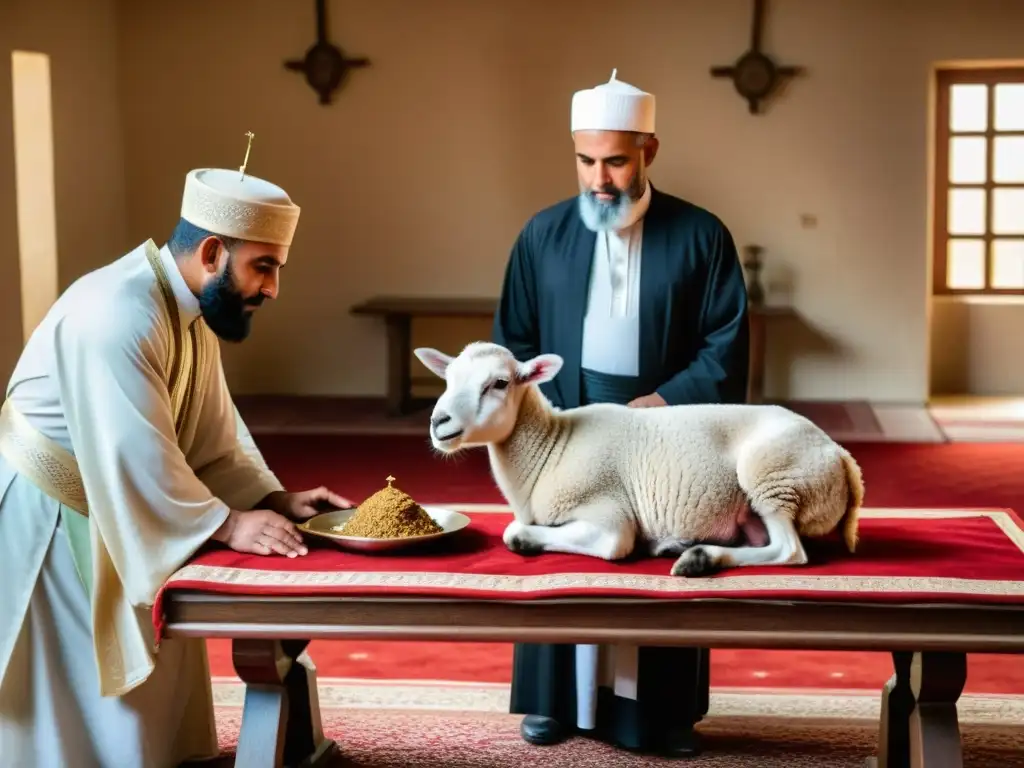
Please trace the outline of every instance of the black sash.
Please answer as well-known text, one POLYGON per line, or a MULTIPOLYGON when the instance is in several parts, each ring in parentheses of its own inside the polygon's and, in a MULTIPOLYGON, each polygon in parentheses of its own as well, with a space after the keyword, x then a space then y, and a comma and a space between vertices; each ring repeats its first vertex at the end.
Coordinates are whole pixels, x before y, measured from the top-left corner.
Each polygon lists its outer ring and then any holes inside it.
POLYGON ((640 378, 636 377, 603 373, 581 368, 581 404, 602 403, 615 403, 624 405, 637 398, 649 394, 640 378))

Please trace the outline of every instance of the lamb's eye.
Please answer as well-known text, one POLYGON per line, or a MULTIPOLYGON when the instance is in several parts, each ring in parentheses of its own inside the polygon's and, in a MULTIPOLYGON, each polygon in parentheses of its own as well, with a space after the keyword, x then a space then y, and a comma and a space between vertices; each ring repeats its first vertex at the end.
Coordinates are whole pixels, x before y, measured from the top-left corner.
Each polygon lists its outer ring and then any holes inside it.
POLYGON ((497 379, 493 384, 493 388, 497 390, 503 390, 507 388, 509 383, 507 380, 501 379, 497 379))

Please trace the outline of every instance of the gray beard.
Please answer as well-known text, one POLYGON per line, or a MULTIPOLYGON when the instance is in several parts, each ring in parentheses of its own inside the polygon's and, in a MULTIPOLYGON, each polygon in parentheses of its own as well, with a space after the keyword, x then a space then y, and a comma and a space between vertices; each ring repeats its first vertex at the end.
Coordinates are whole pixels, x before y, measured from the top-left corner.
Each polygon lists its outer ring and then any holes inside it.
POLYGON ((630 219, 646 187, 647 181, 638 174, 625 191, 616 190, 616 196, 613 200, 605 201, 598 199, 595 192, 587 189, 581 189, 578 198, 578 205, 581 218, 586 228, 595 232, 615 231, 621 229, 630 219))
POLYGON ((590 230, 596 232, 620 230, 624 223, 629 220, 631 214, 637 203, 624 194, 611 201, 603 201, 596 198, 593 192, 587 190, 581 192, 578 198, 580 215, 585 226, 590 230))

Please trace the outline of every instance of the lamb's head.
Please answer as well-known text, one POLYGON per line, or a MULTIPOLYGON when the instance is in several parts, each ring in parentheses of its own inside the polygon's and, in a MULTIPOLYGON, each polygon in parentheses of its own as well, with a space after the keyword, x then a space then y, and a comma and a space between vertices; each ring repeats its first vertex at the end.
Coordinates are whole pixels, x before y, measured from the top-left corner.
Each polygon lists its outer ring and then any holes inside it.
POLYGON ((416 348, 415 355, 426 367, 446 382, 446 388, 435 404, 430 421, 430 434, 433 445, 439 451, 451 453, 463 448, 504 441, 512 432, 516 424, 519 406, 527 388, 552 380, 564 362, 557 354, 543 354, 524 362, 518 362, 509 350, 499 345, 486 342, 473 342, 454 358, 433 348, 416 348))

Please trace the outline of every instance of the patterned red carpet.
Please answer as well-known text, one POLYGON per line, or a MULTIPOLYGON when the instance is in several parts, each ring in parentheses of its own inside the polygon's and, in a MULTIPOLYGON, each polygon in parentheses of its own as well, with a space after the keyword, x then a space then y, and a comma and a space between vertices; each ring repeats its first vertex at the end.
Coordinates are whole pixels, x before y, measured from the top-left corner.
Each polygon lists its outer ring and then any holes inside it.
MULTIPOLYGON (((358 500, 381 488, 387 475, 395 475, 400 486, 423 502, 501 503, 502 499, 492 482, 483 451, 447 460, 433 455, 425 438, 404 436, 316 436, 276 435, 257 439, 269 463, 289 487, 298 488, 327 484, 358 500)), ((929 444, 853 443, 849 447, 865 472, 868 506, 937 507, 1024 507, 1024 444, 929 444)), ((314 642, 310 649, 321 676, 387 679, 432 679, 508 683, 512 652, 508 644, 314 642)), ((712 653, 712 686, 817 689, 854 688, 878 690, 891 673, 890 659, 885 654, 719 651, 712 653)), ((1024 693, 1024 667, 997 656, 971 658, 967 691, 996 694, 1024 693)), ((212 670, 215 675, 232 675, 228 643, 215 641, 210 644, 212 670)))
MULTIPOLYGON (((621 752, 588 740, 574 739, 556 747, 532 748, 518 737, 518 717, 498 714, 449 712, 433 713, 369 710, 325 711, 324 730, 339 746, 338 768, 519 768, 526 764, 534 768, 588 768, 678 765, 678 761, 621 752)), ((870 722, 851 722, 730 718, 712 718, 700 726, 706 753, 697 761, 702 768, 864 768, 865 759, 877 753, 877 725, 870 722)), ((1019 750, 1020 728, 963 724, 964 765, 973 768, 1011 768, 1024 765, 1024 759, 1019 750)), ((237 740, 241 712, 235 708, 218 710, 218 730, 221 743, 229 755, 237 740)), ((216 768, 231 766, 234 759, 228 756, 216 763, 216 768)))

